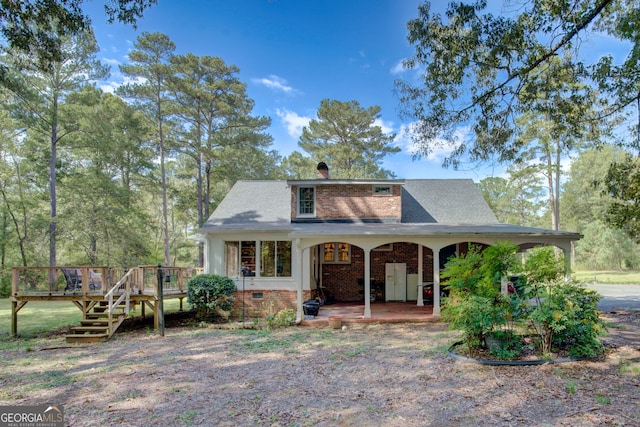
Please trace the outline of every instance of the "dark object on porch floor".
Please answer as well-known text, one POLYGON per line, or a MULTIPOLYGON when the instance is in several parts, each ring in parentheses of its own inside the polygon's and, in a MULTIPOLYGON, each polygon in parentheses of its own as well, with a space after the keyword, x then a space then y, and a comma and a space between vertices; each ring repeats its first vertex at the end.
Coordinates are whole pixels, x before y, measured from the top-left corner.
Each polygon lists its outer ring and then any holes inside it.
POLYGON ((317 300, 313 299, 315 300, 309 300, 304 302, 303 305, 304 314, 306 315, 317 316, 319 311, 320 304, 317 300))

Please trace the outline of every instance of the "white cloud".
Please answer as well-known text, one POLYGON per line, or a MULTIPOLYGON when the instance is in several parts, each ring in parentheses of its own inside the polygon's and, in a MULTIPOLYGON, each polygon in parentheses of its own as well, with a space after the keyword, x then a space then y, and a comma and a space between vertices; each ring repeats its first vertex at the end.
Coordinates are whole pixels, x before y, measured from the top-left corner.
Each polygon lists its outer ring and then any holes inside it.
POLYGON ((111 66, 117 66, 121 64, 120 60, 109 58, 102 57, 101 60, 102 63, 107 64, 111 66))
POLYGON ((112 80, 106 81, 99 85, 100 89, 107 93, 114 93, 121 86, 125 84, 142 84, 146 83, 147 79, 140 77, 132 78, 128 76, 125 76, 120 73, 116 73, 115 75, 112 75, 112 80), (117 81, 114 77, 117 77, 117 81))
POLYGON ((296 113, 292 111, 286 110, 282 110, 278 109, 276 112, 278 116, 281 120, 289 135, 294 138, 299 138, 302 132, 302 127, 307 126, 312 117, 307 117, 301 116, 296 113))
POLYGON ((391 68, 390 72, 393 76, 394 75, 400 74, 406 71, 406 69, 403 64, 404 59, 403 59, 399 61, 391 68))
MULTIPOLYGON (((471 137, 469 127, 461 127, 453 135, 453 141, 447 141, 443 139, 439 139, 433 142, 430 154, 421 157, 431 162, 442 163, 443 159, 452 153, 461 143, 457 141, 466 140, 471 137)), ((413 137, 416 130, 416 123, 409 123, 411 124, 401 126, 394 141, 403 151, 412 156, 418 154, 420 150, 413 137)))
POLYGON ((258 78, 253 78, 252 82, 256 84, 262 85, 268 88, 277 92, 282 92, 286 94, 293 94, 297 92, 292 86, 288 85, 288 82, 284 79, 275 75, 269 75, 268 77, 258 78))
POLYGON ((394 132, 393 126, 393 122, 389 122, 385 123, 382 119, 377 118, 379 119, 375 119, 373 125, 375 126, 379 126, 384 134, 388 134, 394 132))

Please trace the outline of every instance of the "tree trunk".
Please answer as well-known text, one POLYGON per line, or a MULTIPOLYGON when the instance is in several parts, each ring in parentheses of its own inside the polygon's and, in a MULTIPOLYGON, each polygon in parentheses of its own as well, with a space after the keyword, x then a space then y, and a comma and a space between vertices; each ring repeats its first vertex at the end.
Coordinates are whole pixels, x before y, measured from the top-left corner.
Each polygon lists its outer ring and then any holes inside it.
POLYGON ((560 183, 562 171, 561 170, 561 151, 560 142, 557 140, 555 150, 556 158, 555 162, 554 185, 554 212, 556 220, 554 230, 560 230, 560 183))
POLYGON ((557 230, 557 223, 555 201, 554 193, 553 174, 551 164, 551 160, 549 152, 547 153, 547 165, 545 174, 547 178, 547 185, 549 204, 549 208, 551 216, 552 228, 553 230, 557 230))
POLYGON ((57 150, 57 117, 58 97, 55 93, 53 97, 51 132, 51 150, 49 168, 50 200, 50 220, 49 231, 50 267, 55 267, 57 262, 56 257, 56 244, 57 222, 57 210, 56 187, 56 172, 57 150))
POLYGON ((164 266, 170 266, 169 241, 168 216, 167 190, 165 166, 165 150, 162 129, 162 123, 160 120, 159 125, 160 153, 161 173, 162 199, 163 232, 164 242, 164 266))
MULTIPOLYGON (((204 224, 204 214, 203 210, 204 206, 203 199, 203 193, 202 158, 202 153, 198 153, 197 164, 197 204, 198 224, 201 228, 204 224)), ((199 267, 204 267, 204 245, 202 242, 198 242, 198 263, 199 267)))

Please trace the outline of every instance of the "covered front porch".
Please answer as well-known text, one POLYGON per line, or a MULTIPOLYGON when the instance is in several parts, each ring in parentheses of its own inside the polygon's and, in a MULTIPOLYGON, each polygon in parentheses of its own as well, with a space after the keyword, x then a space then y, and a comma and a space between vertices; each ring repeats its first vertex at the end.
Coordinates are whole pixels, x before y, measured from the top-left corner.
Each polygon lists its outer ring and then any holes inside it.
POLYGON ((336 310, 346 321, 392 319, 436 318, 440 317, 441 293, 441 271, 450 256, 466 252, 470 244, 490 246, 500 241, 510 241, 520 246, 522 251, 540 245, 553 245, 562 250, 569 267, 572 242, 580 237, 576 234, 499 224, 485 225, 397 224, 303 224, 291 233, 297 253, 302 255, 297 258, 298 283, 297 320, 305 322, 303 310, 305 283, 309 284, 312 297, 315 289, 327 282, 327 269, 332 268, 331 275, 345 278, 343 283, 360 283, 359 294, 349 304, 339 305, 334 309, 325 305, 319 318, 331 316, 331 310, 336 310), (389 266, 400 264, 400 276, 392 277, 392 286, 403 291, 390 297, 389 266), (430 287, 432 300, 423 302, 421 286, 430 287), (379 303, 380 287, 384 289, 383 294, 384 302, 379 303), (331 251, 327 255, 327 244, 332 249, 336 252, 334 259, 331 251), (415 298, 409 297, 409 291, 415 292, 415 298), (344 251, 344 257, 340 256, 339 251, 344 251))

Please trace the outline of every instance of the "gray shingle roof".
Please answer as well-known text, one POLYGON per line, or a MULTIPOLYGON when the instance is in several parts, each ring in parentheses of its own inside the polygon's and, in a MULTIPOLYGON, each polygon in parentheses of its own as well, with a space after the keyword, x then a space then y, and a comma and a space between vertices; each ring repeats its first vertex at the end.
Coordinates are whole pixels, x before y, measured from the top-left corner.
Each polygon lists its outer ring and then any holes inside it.
POLYGON ((421 179, 417 180, 406 180, 403 188, 402 199, 402 223, 431 223, 454 224, 494 224, 499 223, 497 219, 474 182, 470 179, 421 179))
MULTIPOLYGON (((405 180, 402 195, 402 223, 476 224, 496 224, 498 221, 479 191, 475 183, 469 179, 453 179, 433 180, 405 180)), ((229 192, 208 220, 204 228, 260 229, 289 228, 291 212, 290 190, 286 180, 271 180, 269 181, 238 181, 229 192)))
POLYGON ((272 180, 270 181, 238 181, 232 188, 206 222, 205 227, 220 226, 255 225, 262 224, 289 224, 291 215, 290 190, 285 180, 272 180))

